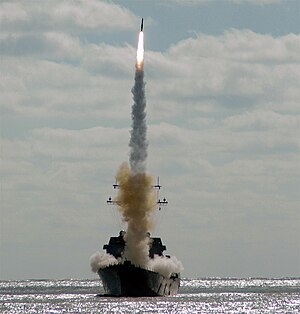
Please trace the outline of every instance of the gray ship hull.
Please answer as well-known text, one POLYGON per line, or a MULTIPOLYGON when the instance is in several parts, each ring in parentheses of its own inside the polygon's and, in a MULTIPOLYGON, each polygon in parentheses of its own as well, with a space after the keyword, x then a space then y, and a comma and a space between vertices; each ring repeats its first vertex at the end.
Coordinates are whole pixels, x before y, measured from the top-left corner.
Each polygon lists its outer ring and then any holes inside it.
POLYGON ((180 285, 180 274, 174 273, 168 278, 160 274, 134 265, 127 261, 121 264, 113 265, 100 269, 99 269, 98 273, 103 283, 103 286, 106 294, 110 296, 130 296, 134 297, 145 296, 156 296, 173 295, 177 293, 180 285))

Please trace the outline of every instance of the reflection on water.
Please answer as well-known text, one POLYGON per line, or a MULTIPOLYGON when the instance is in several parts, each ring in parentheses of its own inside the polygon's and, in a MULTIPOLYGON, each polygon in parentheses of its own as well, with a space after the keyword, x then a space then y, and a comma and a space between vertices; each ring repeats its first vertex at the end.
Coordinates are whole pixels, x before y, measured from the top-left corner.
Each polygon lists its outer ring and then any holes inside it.
POLYGON ((209 278, 205 279, 182 279, 179 295, 168 297, 122 298, 105 297, 100 280, 35 280, 13 281, 0 281, 0 313, 7 313, 126 313, 300 313, 300 278, 269 279, 250 278, 246 279, 222 278, 209 278))

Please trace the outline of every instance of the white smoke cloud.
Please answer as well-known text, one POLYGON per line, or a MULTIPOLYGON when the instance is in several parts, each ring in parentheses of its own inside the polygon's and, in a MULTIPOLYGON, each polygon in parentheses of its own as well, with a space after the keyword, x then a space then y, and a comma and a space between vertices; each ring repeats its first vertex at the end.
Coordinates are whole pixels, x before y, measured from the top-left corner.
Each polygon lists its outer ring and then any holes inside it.
POLYGON ((107 253, 101 252, 95 252, 90 258, 90 262, 91 270, 96 273, 100 270, 98 269, 104 268, 108 266, 114 265, 119 263, 119 261, 112 255, 107 253))
POLYGON ((178 273, 182 272, 184 268, 183 267, 182 263, 174 256, 168 257, 155 255, 153 259, 149 259, 147 267, 151 270, 159 273, 165 277, 169 278, 170 277, 172 273, 178 273))
MULTIPOLYGON (((181 273, 184 269, 182 263, 174 256, 162 256, 154 255, 154 258, 147 257, 147 262, 142 266, 147 269, 158 273, 167 278, 169 278, 172 273, 181 273)), ((91 270, 96 273, 101 269, 113 265, 122 264, 126 259, 125 257, 116 259, 113 255, 103 252, 95 252, 90 258, 90 262, 91 270)))

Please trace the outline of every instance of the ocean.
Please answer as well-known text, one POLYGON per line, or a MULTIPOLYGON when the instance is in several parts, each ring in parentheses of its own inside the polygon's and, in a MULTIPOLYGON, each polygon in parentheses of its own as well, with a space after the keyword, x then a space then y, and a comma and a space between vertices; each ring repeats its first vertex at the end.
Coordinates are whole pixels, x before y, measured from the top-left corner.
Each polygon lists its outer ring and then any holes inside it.
POLYGON ((104 291, 100 280, 80 280, 76 279, 54 280, 20 280, 0 281, 0 313, 131 313, 248 313, 300 313, 300 278, 288 278, 276 279, 254 278, 239 279, 233 278, 204 278, 200 279, 182 279, 179 292, 176 296, 160 297, 126 298, 119 298, 107 297, 103 295, 104 291))

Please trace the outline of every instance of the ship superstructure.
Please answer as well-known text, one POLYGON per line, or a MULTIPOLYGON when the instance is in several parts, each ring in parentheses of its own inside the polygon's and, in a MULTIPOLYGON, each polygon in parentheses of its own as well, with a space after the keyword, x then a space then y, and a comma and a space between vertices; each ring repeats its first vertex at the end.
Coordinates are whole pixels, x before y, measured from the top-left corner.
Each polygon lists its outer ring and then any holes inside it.
MULTIPOLYGON (((173 263, 172 258, 168 255, 163 255, 166 248, 160 237, 151 237, 149 232, 145 235, 148 239, 149 250, 148 257, 149 261, 148 266, 144 266, 136 265, 124 257, 124 253, 126 248, 126 231, 120 231, 119 235, 115 237, 111 237, 108 243, 103 246, 107 254, 113 257, 116 262, 99 268, 98 273, 102 281, 106 295, 115 296, 154 296, 173 295, 177 293, 180 285, 180 272, 174 272, 171 266, 173 263), (160 262, 163 266, 163 271, 160 271, 160 262), (167 268, 169 263, 170 269, 167 268)), ((161 200, 158 198, 156 202, 159 210, 168 203, 165 198, 161 200)), ((113 201, 111 197, 106 202, 111 205, 118 205, 118 201, 113 201)), ((152 187, 160 191, 161 186, 158 179, 157 184, 152 187)), ((112 187, 118 188, 117 181, 112 187)))

